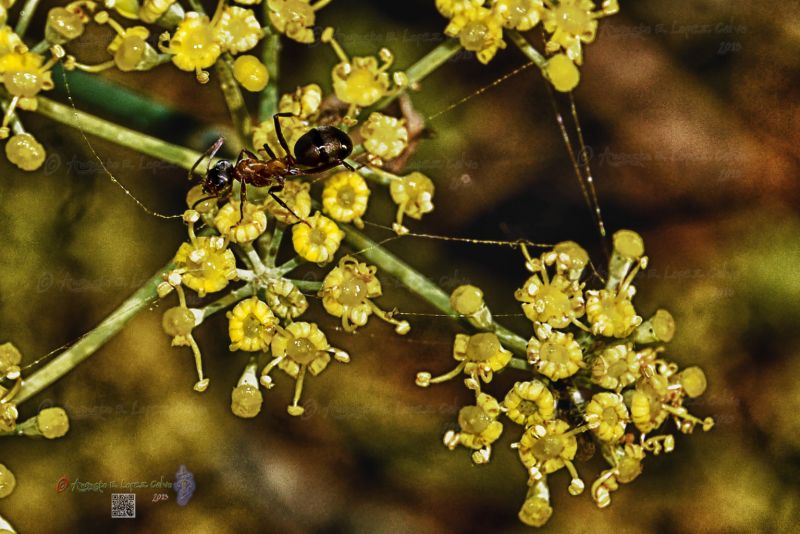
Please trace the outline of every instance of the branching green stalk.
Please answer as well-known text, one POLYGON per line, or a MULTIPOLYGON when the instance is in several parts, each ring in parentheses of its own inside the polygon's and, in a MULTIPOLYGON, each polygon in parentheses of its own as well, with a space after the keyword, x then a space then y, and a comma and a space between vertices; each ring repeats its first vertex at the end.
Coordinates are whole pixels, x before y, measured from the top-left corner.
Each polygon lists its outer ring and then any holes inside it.
POLYGON ((261 121, 270 119, 278 110, 278 101, 279 89, 278 85, 279 75, 279 59, 281 47, 280 34, 273 29, 269 23, 269 18, 268 14, 269 10, 268 2, 262 2, 264 19, 266 22, 264 30, 265 35, 262 46, 262 62, 266 67, 269 74, 269 81, 266 87, 261 91, 259 99, 259 111, 258 116, 261 121))
POLYGON ((284 227, 282 223, 278 223, 273 231, 268 248, 264 257, 265 264, 270 267, 274 267, 284 232, 284 227))
POLYGON ((316 292, 321 289, 323 284, 319 281, 305 280, 290 279, 290 282, 302 291, 316 292))
POLYGON ((32 19, 40 0, 26 0, 26 1, 20 12, 18 22, 14 32, 21 38, 23 38, 32 19))
POLYGON ((277 267, 277 272, 282 276, 292 271, 306 262, 298 256, 295 257, 281 265, 277 267))
POLYGON ((510 37, 513 43, 519 48, 521 52, 537 65, 542 71, 545 68, 547 61, 545 57, 540 53, 516 30, 508 30, 506 34, 510 37))
POLYGON ((71 107, 40 96, 38 100, 38 107, 37 112, 57 122, 73 127, 100 138, 179 166, 188 169, 197 161, 201 154, 187 148, 171 144, 154 137, 132 130, 71 107))
POLYGON ((255 294, 256 290, 253 284, 247 284, 231 292, 202 308, 202 319, 204 320, 216 313, 237 303, 242 300, 255 294))
POLYGON ((233 56, 229 53, 224 53, 216 63, 215 69, 219 78, 219 83, 242 147, 246 147, 251 148, 251 136, 252 124, 250 115, 245 103, 240 87, 233 74, 233 56))
POLYGON ((163 274, 174 267, 171 262, 155 273, 148 281, 96 327, 68 349, 42 368, 24 380, 20 391, 14 400, 18 404, 35 395, 62 377, 93 354, 103 345, 119 332, 135 315, 149 306, 152 302, 158 298, 157 287, 163 280, 163 274))
MULTIPOLYGON (((246 107, 241 90, 233 75, 233 56, 225 51, 215 63, 215 70, 219 79, 219 83, 242 147, 250 147, 251 120, 249 112, 246 107)), ((188 0, 190 7, 195 11, 201 14, 206 14, 202 4, 197 0, 188 0)))
MULTIPOLYGON (((451 308, 449 295, 429 280, 423 275, 373 241, 350 225, 341 225, 346 235, 345 240, 366 258, 379 267, 382 271, 390 274, 399 280, 409 289, 439 310, 455 319, 460 319, 459 315, 451 308)), ((493 323, 495 332, 506 347, 516 354, 524 356, 527 351, 527 341, 499 324, 493 323)), ((513 368, 522 369, 529 369, 527 362, 521 359, 514 358, 509 365, 513 368)))
MULTIPOLYGON (((457 39, 449 39, 439 45, 408 68, 405 72, 408 78, 408 87, 412 87, 418 83, 446 62, 462 49, 457 39)), ((400 90, 384 98, 377 103, 375 108, 380 109, 384 108, 393 102, 404 90, 400 90)))

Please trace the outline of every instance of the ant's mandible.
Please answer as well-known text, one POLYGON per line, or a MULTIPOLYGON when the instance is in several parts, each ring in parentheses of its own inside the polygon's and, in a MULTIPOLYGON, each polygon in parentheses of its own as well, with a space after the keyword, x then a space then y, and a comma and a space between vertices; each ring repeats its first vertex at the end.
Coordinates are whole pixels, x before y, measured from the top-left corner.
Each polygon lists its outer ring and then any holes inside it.
POLYGON ((270 160, 263 160, 247 149, 242 149, 235 163, 229 160, 221 160, 212 166, 213 158, 223 145, 224 138, 218 139, 195 163, 189 172, 189 179, 204 158, 209 157, 208 167, 202 182, 202 190, 209 196, 199 200, 195 205, 212 198, 226 198, 230 196, 234 181, 238 180, 241 184, 240 223, 244 216, 244 206, 247 198, 246 185, 257 187, 268 187, 268 194, 281 206, 307 225, 308 223, 294 212, 276 193, 283 190, 286 178, 314 174, 326 171, 341 165, 353 170, 345 160, 353 151, 353 143, 349 136, 341 130, 332 126, 321 126, 313 128, 300 137, 291 151, 281 129, 280 118, 293 116, 293 113, 276 113, 273 117, 276 133, 280 146, 286 153, 286 157, 278 158, 267 143, 262 146, 270 160))

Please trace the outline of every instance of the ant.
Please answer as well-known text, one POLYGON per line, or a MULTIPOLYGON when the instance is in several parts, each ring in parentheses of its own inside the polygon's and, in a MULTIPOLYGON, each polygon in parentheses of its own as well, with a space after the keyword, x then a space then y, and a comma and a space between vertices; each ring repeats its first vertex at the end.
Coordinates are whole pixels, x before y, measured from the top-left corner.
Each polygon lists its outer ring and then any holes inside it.
POLYGON ((202 191, 210 196, 200 199, 195 205, 212 198, 228 198, 231 194, 234 181, 238 180, 241 184, 240 223, 244 216, 244 208, 247 197, 246 185, 257 187, 268 187, 268 194, 281 206, 308 226, 309 223, 297 215, 276 193, 283 190, 286 178, 320 173, 342 165, 350 170, 354 170, 345 160, 353 151, 353 141, 344 131, 332 126, 321 126, 313 128, 300 137, 291 151, 281 129, 280 118, 294 116, 286 112, 273 114, 276 133, 280 146, 286 153, 286 157, 278 158, 267 143, 262 146, 270 160, 263 160, 247 149, 242 149, 235 163, 229 160, 221 160, 212 166, 213 158, 223 145, 224 138, 219 138, 195 163, 189 172, 189 180, 204 158, 209 157, 208 167, 202 182, 202 191), (308 167, 302 169, 298 164, 308 167))

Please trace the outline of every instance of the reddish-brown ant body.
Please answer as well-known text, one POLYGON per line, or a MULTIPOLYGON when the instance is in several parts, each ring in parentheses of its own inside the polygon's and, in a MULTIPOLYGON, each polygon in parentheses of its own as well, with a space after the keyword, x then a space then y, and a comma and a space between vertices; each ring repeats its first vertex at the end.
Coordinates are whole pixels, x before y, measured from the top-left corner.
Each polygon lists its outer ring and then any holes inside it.
POLYGON ((349 136, 341 130, 332 126, 321 126, 313 128, 299 138, 295 144, 294 151, 290 149, 281 129, 279 118, 292 116, 292 113, 278 113, 273 116, 277 138, 286 156, 278 158, 267 143, 262 147, 270 159, 265 161, 247 149, 242 149, 235 163, 229 160, 220 160, 212 165, 213 158, 223 145, 224 138, 218 139, 195 163, 189 172, 190 180, 197 166, 208 156, 209 162, 202 184, 203 192, 209 195, 197 203, 213 198, 226 198, 231 195, 234 182, 238 180, 241 184, 240 222, 244 216, 244 207, 247 197, 246 186, 267 187, 267 192, 277 203, 303 222, 308 224, 291 209, 276 193, 282 190, 287 178, 320 173, 341 165, 353 170, 345 160, 353 151, 353 143, 349 136))

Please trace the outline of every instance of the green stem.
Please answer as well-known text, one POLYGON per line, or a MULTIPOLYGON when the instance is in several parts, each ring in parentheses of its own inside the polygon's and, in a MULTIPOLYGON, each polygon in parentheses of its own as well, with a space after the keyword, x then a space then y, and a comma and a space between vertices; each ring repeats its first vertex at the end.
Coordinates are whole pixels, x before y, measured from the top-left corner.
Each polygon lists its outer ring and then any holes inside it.
POLYGON ((68 349, 42 368, 24 380, 20 392, 15 398, 15 402, 19 404, 38 393, 62 377, 93 354, 123 328, 128 321, 158 298, 157 287, 163 280, 163 273, 175 267, 171 262, 157 271, 148 281, 96 327, 68 349))
POLYGON ((248 284, 233 291, 202 308, 202 319, 205 320, 210 316, 220 311, 237 303, 242 300, 255 294, 255 288, 252 284, 248 284))
POLYGON ((249 259, 253 266, 253 270, 256 275, 260 275, 266 272, 267 268, 264 264, 261 258, 257 252, 254 248, 251 243, 240 244, 240 247, 245 253, 249 259))
MULTIPOLYGON (((408 79, 408 87, 412 87, 418 83, 446 62, 462 49, 457 39, 448 39, 429 52, 406 70, 405 72, 408 79)), ((375 108, 380 109, 384 108, 393 102, 404 90, 397 91, 381 100, 376 104, 375 108)))
MULTIPOLYGON (((383 271, 390 274, 402 282, 406 287, 442 312, 455 319, 461 317, 451 308, 449 295, 417 271, 397 257, 386 250, 350 225, 341 225, 342 230, 346 233, 345 239, 350 245, 359 250, 360 254, 376 265, 383 271)), ((507 348, 519 355, 524 356, 527 351, 527 341, 499 324, 493 323, 494 331, 507 348)), ((510 367, 521 369, 529 369, 527 361, 513 358, 510 367)))
POLYGON ((285 228, 282 223, 278 222, 272 234, 266 254, 264 258, 265 263, 270 267, 274 267, 281 243, 285 228))
MULTIPOLYGON (((279 59, 281 47, 280 34, 273 29, 270 23, 264 29, 265 35, 262 46, 262 61, 266 67, 269 74, 269 81, 266 87, 261 91, 259 99, 259 118, 261 122, 270 119, 278 110, 278 106, 279 90, 278 86, 279 74, 279 59)), ((268 11, 269 13, 268 1, 263 1, 264 18, 265 22, 269 20, 268 11)))
POLYGON ((510 30, 505 33, 510 37, 512 41, 520 50, 526 56, 538 66, 542 70, 545 68, 547 61, 545 57, 540 53, 516 30, 510 30))
POLYGON ((303 259, 296 255, 295 257, 281 265, 277 267, 278 273, 282 276, 290 272, 305 263, 303 259))
POLYGON ((233 74, 233 56, 229 53, 224 53, 215 66, 216 71, 219 78, 220 87, 223 93, 228 108, 242 147, 246 147, 251 148, 251 138, 252 124, 250 115, 245 104, 240 87, 233 74))
MULTIPOLYGON (((226 51, 215 63, 215 69, 219 78, 219 83, 242 147, 250 148, 251 118, 245 105, 243 96, 240 87, 233 74, 233 56, 226 51)), ((205 10, 199 0, 189 0, 188 3, 193 10, 201 14, 205 14, 205 10)))
POLYGON ((44 116, 61 123, 75 128, 100 138, 174 164, 187 169, 191 168, 201 154, 192 150, 165 142, 157 138, 126 128, 84 112, 40 96, 38 100, 37 112, 44 116))
POLYGON ((303 291, 318 292, 322 287, 323 283, 319 281, 290 279, 290 282, 298 288, 299 290, 303 291))
POLYGON ((389 187, 394 180, 400 177, 381 169, 368 166, 363 166, 358 171, 363 177, 377 184, 384 186, 389 187))
POLYGON ((23 38, 32 19, 40 0, 27 0, 22 8, 20 12, 18 22, 14 32, 21 38, 23 38))

